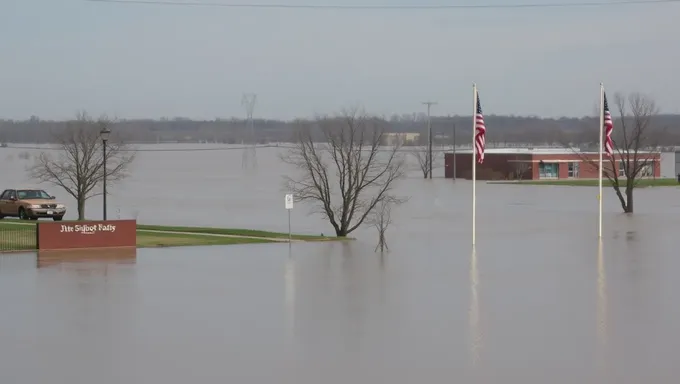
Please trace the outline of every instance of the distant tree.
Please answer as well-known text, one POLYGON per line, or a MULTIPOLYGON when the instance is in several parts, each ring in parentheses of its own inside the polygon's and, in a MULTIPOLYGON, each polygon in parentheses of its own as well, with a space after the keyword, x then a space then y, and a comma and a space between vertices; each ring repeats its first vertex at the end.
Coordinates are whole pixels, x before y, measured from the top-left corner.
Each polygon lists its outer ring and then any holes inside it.
MULTIPOLYGON (((414 148, 409 152, 417 161, 420 169, 423 173, 425 179, 428 177, 431 166, 429 160, 428 150, 423 148, 414 148)), ((441 152, 433 151, 432 156, 432 162, 433 164, 432 169, 436 168, 437 160, 438 162, 441 152)))
MULTIPOLYGON (((576 147, 597 138, 597 131, 593 132, 592 126, 597 124, 597 118, 589 113, 586 117, 539 118, 534 117, 489 115, 487 124, 494 127, 487 138, 487 145, 490 149, 496 146, 541 145, 557 142, 572 142, 576 147)), ((116 131, 134 143, 169 143, 210 141, 219 140, 231 136, 235 143, 249 142, 249 130, 245 129, 247 122, 242 118, 227 118, 205 121, 188 120, 180 118, 167 117, 159 119, 116 120, 116 131)), ((21 120, 0 119, 0 143, 48 143, 52 138, 51 132, 55 132, 65 129, 66 122, 36 118, 21 120)), ((268 142, 295 142, 291 137, 297 128, 297 122, 258 119, 255 123, 258 128, 256 132, 257 138, 266 138, 268 142)), ((417 114, 405 114, 393 117, 389 122, 389 132, 421 132, 420 138, 414 141, 427 146, 426 115, 421 112, 417 114)), ((448 136, 453 123, 462 128, 458 130, 458 145, 470 145, 471 137, 465 128, 471 123, 471 116, 457 116, 450 117, 432 116, 433 131, 448 136)), ((669 128, 664 135, 665 145, 672 146, 680 145, 680 115, 656 115, 655 123, 669 128)), ((435 145, 449 145, 449 139, 437 138, 437 133, 434 139, 435 145)))
POLYGON ((528 163, 520 162, 515 162, 514 165, 514 176, 516 180, 522 180, 529 169, 529 165, 528 163))
MULTIPOLYGON (((67 123, 65 129, 53 135, 52 141, 57 144, 58 150, 54 153, 42 152, 34 164, 28 170, 31 177, 41 182, 50 183, 61 188, 75 199, 77 203, 78 220, 85 220, 85 202, 90 198, 101 194, 101 190, 95 189, 103 182, 104 170, 103 145, 100 133, 104 128, 110 128, 112 124, 111 120, 104 116, 94 120, 84 112, 77 114, 76 119, 67 123)), ((107 183, 114 183, 126 177, 127 171, 135 156, 124 143, 113 134, 109 139, 107 145, 106 167, 107 183)))
MULTIPOLYGON (((614 156, 603 158, 603 176, 609 181, 617 196, 624 213, 634 213, 634 190, 642 178, 654 176, 655 160, 659 153, 659 144, 665 130, 654 125, 653 120, 658 115, 658 110, 653 99, 639 93, 633 93, 627 96, 620 94, 615 94, 615 104, 618 110, 619 118, 614 120, 613 140, 614 144, 614 156)), ((599 162, 583 157, 584 161, 591 165, 595 170, 599 169, 599 162)))
POLYGON ((392 204, 387 200, 383 200, 377 207, 368 221, 378 232, 378 243, 375 249, 376 253, 378 249, 382 252, 385 250, 389 250, 386 239, 386 232, 389 226, 392 222, 391 212, 392 204))
POLYGON ((344 237, 355 230, 383 204, 397 204, 404 201, 393 194, 394 183, 403 176, 403 159, 398 152, 398 144, 386 150, 381 145, 387 123, 381 119, 367 115, 357 109, 346 111, 336 117, 322 117, 313 122, 300 122, 296 134, 296 141, 290 151, 282 155, 282 161, 294 166, 300 172, 299 176, 284 177, 287 190, 295 195, 296 200, 311 202, 330 223, 339 237, 344 237), (323 139, 319 144, 314 142, 314 131, 323 139))

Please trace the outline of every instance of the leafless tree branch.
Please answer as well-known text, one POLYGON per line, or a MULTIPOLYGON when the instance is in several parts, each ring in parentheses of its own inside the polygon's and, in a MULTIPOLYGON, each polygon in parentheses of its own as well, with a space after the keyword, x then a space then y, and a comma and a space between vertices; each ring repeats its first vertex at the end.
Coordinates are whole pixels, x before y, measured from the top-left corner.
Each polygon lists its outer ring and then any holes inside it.
POLYGON ((334 228, 337 236, 344 237, 359 227, 376 208, 384 201, 393 204, 403 201, 392 194, 395 182, 403 176, 403 157, 398 153, 399 145, 386 149, 380 147, 386 125, 383 120, 367 115, 356 108, 344 112, 338 117, 320 117, 314 123, 300 122, 294 147, 281 157, 282 161, 294 166, 301 175, 284 178, 286 190, 294 194, 296 200, 312 202, 319 213, 326 217, 334 228), (321 143, 315 143, 313 137, 315 131, 320 131, 321 143))
POLYGON ((529 169, 529 164, 524 162, 515 162, 514 167, 514 172, 513 172, 515 180, 522 180, 529 169))
POLYGON ((392 222, 391 212, 392 206, 391 202, 387 200, 383 200, 376 208, 371 217, 367 221, 367 223, 373 226, 378 232, 378 243, 375 249, 376 253, 379 249, 382 252, 386 250, 389 251, 389 247, 388 247, 385 234, 389 226, 392 222))
MULTIPOLYGON (((64 131, 54 135, 53 140, 61 150, 56 156, 44 152, 39 155, 33 165, 28 168, 29 175, 38 181, 50 183, 63 189, 76 200, 79 220, 85 220, 85 200, 102 193, 94 188, 103 183, 104 171, 103 143, 100 132, 105 128, 110 128, 114 121, 103 115, 95 121, 85 112, 79 112, 75 119, 69 122, 64 131)), ((135 157, 135 153, 122 141, 120 137, 112 136, 107 143, 106 167, 107 183, 115 183, 128 176, 127 172, 135 157)))
POLYGON ((430 168, 434 169, 442 153, 440 152, 433 151, 432 156, 432 166, 429 160, 428 150, 423 148, 413 148, 409 153, 417 160, 419 168, 423 172, 424 178, 427 178, 429 174, 430 168))
MULTIPOLYGON (((654 176, 657 158, 660 151, 660 143, 664 130, 654 126, 653 122, 654 118, 658 114, 658 110, 653 99, 639 93, 633 93, 627 96, 616 94, 614 99, 619 116, 614 122, 613 139, 615 152, 612 157, 604 156, 602 172, 604 177, 609 181, 617 196, 624 212, 629 213, 634 212, 634 190, 638 185, 641 179, 654 176)), ((583 163, 599 171, 599 162, 576 151, 583 163)))

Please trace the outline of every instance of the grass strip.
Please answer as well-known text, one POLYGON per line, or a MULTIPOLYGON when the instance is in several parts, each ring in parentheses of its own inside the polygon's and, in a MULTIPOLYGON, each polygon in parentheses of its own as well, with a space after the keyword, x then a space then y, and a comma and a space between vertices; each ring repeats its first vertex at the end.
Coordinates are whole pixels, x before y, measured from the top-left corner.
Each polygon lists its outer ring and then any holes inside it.
MULTIPOLYGON (((150 225, 137 225, 137 244, 138 248, 160 247, 219 245, 265 243, 273 242, 277 239, 286 240, 289 234, 283 233, 257 230, 239 229, 231 229, 199 227, 166 226, 150 225)), ((10 219, 0 220, 0 251, 34 250, 36 246, 35 222, 10 219)), ((304 235, 292 235, 292 240, 313 241, 323 241, 340 239, 335 237, 304 235)))
MULTIPOLYGON (((151 225, 147 225, 137 224, 137 230, 145 230, 169 232, 179 232, 221 235, 270 238, 283 239, 288 239, 288 233, 273 232, 260 230, 238 229, 222 228, 200 227, 167 226, 151 225)), ((304 235, 292 234, 292 239, 297 240, 318 241, 335 239, 335 237, 308 235, 304 235)))
MULTIPOLYGON (((162 247, 193 246, 224 245, 264 243, 270 243, 274 241, 261 238, 240 237, 211 236, 203 234, 187 234, 152 232, 139 231, 137 234, 137 248, 162 247)), ((36 250, 36 235, 33 226, 26 226, 26 229, 19 229, 21 226, 14 224, 0 223, 0 251, 36 250)))
POLYGON ((167 247, 190 246, 232 245, 237 244, 271 243, 271 240, 255 238, 239 237, 227 237, 183 234, 170 233, 148 232, 139 231, 137 234, 137 248, 167 247))
MULTIPOLYGON (((280 239, 288 239, 288 233, 275 232, 259 230, 227 228, 199 227, 151 225, 137 224, 138 231, 176 232, 232 236, 251 237, 273 238, 280 239)), ((20 226, 25 227, 33 227, 36 222, 26 221, 22 221, 15 219, 5 219, 0 221, 0 229, 4 228, 15 229, 20 226)), ((297 240, 315 241, 330 240, 336 240, 336 237, 326 236, 292 234, 292 239, 297 240)), ((76 223, 79 221, 63 221, 60 223, 76 223)))
POLYGON ((20 226, 15 225, 8 228, 0 226, 0 251, 36 250, 36 235, 33 227, 29 227, 26 229, 16 228, 20 226))

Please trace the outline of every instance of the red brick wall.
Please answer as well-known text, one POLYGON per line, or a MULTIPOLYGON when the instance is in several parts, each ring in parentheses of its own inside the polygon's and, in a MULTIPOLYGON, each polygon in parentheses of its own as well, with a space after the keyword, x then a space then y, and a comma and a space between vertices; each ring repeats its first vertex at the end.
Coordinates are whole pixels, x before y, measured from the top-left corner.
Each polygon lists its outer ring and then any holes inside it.
MULTIPOLYGON (((517 172, 516 161, 522 161, 529 162, 531 159, 531 155, 525 154, 498 154, 490 153, 485 156, 484 164, 477 164, 477 180, 483 180, 506 179, 514 178, 514 174, 517 172)), ((467 179, 472 179, 472 155, 469 153, 456 153, 456 178, 467 179)), ((453 169, 453 159, 454 155, 451 153, 445 153, 445 178, 453 178, 454 173, 453 169)), ((531 170, 526 170, 523 175, 523 179, 531 179, 531 170)), ((532 163, 528 165, 532 168, 532 163)))
POLYGON ((76 249, 81 248, 102 248, 125 247, 136 247, 136 220, 112 220, 108 221, 41 222, 37 223, 38 250, 76 249))

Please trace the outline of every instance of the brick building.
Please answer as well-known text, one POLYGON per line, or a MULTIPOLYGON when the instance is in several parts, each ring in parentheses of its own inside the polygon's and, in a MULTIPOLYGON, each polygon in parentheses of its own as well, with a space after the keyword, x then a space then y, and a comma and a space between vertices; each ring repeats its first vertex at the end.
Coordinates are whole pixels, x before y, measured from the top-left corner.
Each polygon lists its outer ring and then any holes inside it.
MULTIPOLYGON (((598 178, 598 170, 590 161, 597 162, 599 154, 595 152, 575 152, 571 150, 559 149, 540 149, 518 148, 496 149, 486 149, 484 164, 477 164, 477 180, 548 180, 578 178, 587 179, 598 178)), ((464 150, 445 154, 445 178, 453 178, 455 173, 455 178, 471 179, 472 173, 472 150, 464 150)), ((660 153, 645 152, 638 155, 650 160, 641 172, 643 177, 660 177, 660 153)), ((615 153, 615 166, 619 176, 623 177, 623 163, 615 153)), ((611 168, 610 160, 604 156, 603 161, 605 169, 611 168)))

